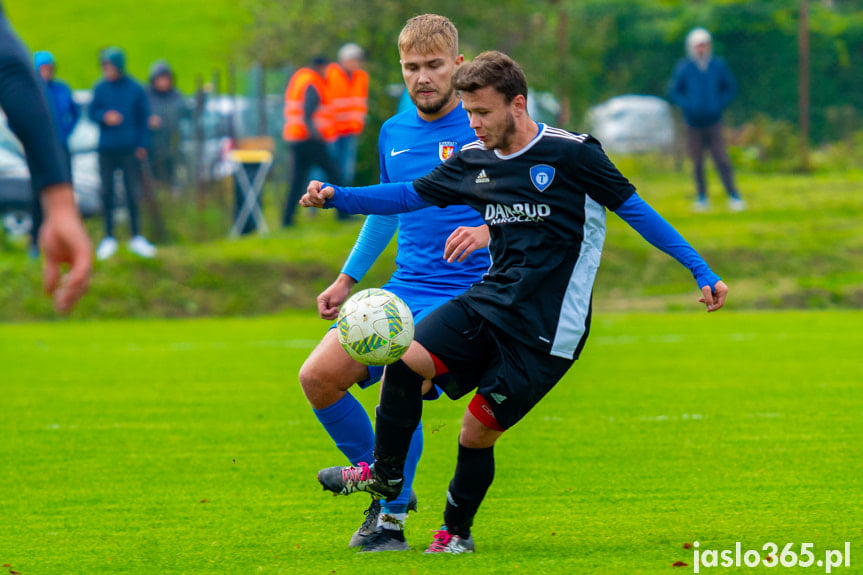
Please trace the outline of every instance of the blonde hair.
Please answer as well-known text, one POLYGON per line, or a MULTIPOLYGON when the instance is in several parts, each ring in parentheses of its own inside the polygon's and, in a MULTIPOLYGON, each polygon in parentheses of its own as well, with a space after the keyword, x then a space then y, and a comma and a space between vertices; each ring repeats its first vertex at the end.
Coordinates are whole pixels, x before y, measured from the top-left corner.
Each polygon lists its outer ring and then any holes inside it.
POLYGON ((458 57, 458 32, 454 24, 446 17, 434 14, 425 14, 410 18, 399 35, 398 48, 401 55, 414 50, 424 55, 439 51, 450 53, 454 57, 458 57))

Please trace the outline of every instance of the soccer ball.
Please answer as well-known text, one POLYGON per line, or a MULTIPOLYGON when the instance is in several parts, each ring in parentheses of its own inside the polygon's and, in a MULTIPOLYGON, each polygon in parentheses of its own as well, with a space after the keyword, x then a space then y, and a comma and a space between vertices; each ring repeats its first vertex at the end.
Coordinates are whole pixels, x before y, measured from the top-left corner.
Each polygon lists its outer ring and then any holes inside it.
POLYGON ((375 288, 371 288, 356 293, 342 305, 337 321, 338 339, 348 354, 354 359, 366 365, 384 365, 395 363, 407 349, 413 339, 414 331, 413 315, 407 305, 396 295, 386 290, 375 288))

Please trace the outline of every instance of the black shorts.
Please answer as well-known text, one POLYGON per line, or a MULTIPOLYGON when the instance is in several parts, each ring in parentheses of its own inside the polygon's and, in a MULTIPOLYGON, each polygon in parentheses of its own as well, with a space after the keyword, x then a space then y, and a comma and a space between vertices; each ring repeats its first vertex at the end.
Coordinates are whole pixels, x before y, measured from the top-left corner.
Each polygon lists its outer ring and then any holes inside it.
POLYGON ((522 418, 551 390, 567 371, 575 360, 551 356, 546 352, 523 344, 514 337, 488 322, 458 297, 438 307, 416 326, 415 339, 441 362, 449 372, 450 378, 439 385, 450 398, 457 399, 475 389, 480 397, 471 402, 470 411, 489 428, 503 430, 510 428, 522 418))

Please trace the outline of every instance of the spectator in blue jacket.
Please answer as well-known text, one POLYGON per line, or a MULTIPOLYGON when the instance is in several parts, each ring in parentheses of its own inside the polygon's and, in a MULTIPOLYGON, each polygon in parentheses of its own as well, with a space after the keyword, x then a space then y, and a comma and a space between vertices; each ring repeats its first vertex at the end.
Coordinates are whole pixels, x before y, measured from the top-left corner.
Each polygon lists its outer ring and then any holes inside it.
MULTIPOLYGON (((42 87, 47 99, 61 149, 68 173, 72 175, 71 156, 68 144, 68 140, 80 117, 80 106, 73 100, 71 91, 67 84, 55 78, 56 64, 54 56, 48 51, 39 51, 34 54, 34 65, 43 83, 42 87)), ((34 201, 32 211, 33 227, 31 235, 31 244, 30 253, 34 258, 39 256, 38 236, 43 217, 41 202, 34 201)))
POLYGON ((150 114, 147 96, 143 87, 125 73, 126 60, 124 52, 118 48, 108 48, 101 53, 101 63, 103 78, 93 89, 93 97, 88 116, 101 128, 98 148, 106 235, 97 248, 96 255, 99 260, 104 260, 115 254, 119 245, 114 236, 113 221, 114 199, 114 176, 117 171, 122 172, 132 237, 128 245, 129 250, 143 257, 153 257, 157 249, 141 235, 139 227, 138 196, 141 183, 141 161, 147 158, 149 139, 148 119, 150 114))
POLYGON ((722 132, 722 115, 736 94, 737 84, 729 68, 723 59, 712 55, 712 39, 710 33, 703 28, 695 28, 686 37, 687 57, 678 62, 669 85, 669 99, 682 110, 687 129, 687 147, 692 160, 697 192, 696 211, 709 210, 704 170, 704 151, 709 149, 729 198, 729 207, 736 212, 746 208, 735 185, 732 166, 726 148, 722 132))

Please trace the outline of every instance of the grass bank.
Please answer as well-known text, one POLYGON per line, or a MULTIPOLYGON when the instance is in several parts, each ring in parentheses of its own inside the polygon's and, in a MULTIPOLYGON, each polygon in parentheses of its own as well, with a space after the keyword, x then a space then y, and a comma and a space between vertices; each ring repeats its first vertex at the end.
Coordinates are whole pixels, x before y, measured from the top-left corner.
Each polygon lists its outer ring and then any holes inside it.
POLYGON ((140 80, 147 80, 149 66, 157 59, 164 58, 171 62, 177 72, 180 87, 187 92, 193 91, 195 74, 202 74, 208 79, 214 68, 224 72, 229 61, 238 62, 236 54, 248 16, 241 3, 231 0, 115 0, 107 3, 99 0, 46 0, 41 1, 15 0, 4 2, 4 6, 21 37, 33 51, 49 50, 57 57, 58 75, 77 89, 89 89, 99 77, 98 50, 115 44, 126 49, 130 73, 140 80))
MULTIPOLYGON (((620 161, 624 173, 630 173, 642 196, 658 209, 706 258, 731 287, 730 310, 863 308, 863 176, 859 173, 816 175, 742 175, 739 183, 749 208, 741 214, 728 211, 717 182, 713 182, 713 211, 695 214, 691 210, 692 185, 687 174, 652 174, 620 161)), ((226 238, 229 222, 219 214, 209 220, 193 211, 172 214, 168 220, 174 241, 162 247, 156 260, 144 261, 125 253, 96 265, 91 292, 72 316, 77 318, 164 317, 267 314, 293 308, 314 309, 314 296, 334 279, 362 224, 359 220, 345 224, 336 222, 332 213, 301 213, 295 228, 284 230, 277 227, 283 190, 272 188, 267 191, 267 217, 274 231, 269 237, 226 238), (210 230, 204 234, 195 233, 198 228, 210 230)), ((617 217, 609 213, 606 249, 597 282, 595 305, 600 310, 678 311, 692 308, 697 295, 691 276, 670 258, 654 249, 617 217)), ((39 292, 39 263, 27 260, 23 244, 7 241, 0 244, 0 321, 54 318, 49 302, 39 292)), ((393 270, 393 244, 363 281, 363 286, 381 286, 393 270)), ((101 237, 99 220, 88 224, 95 240, 101 237)))

